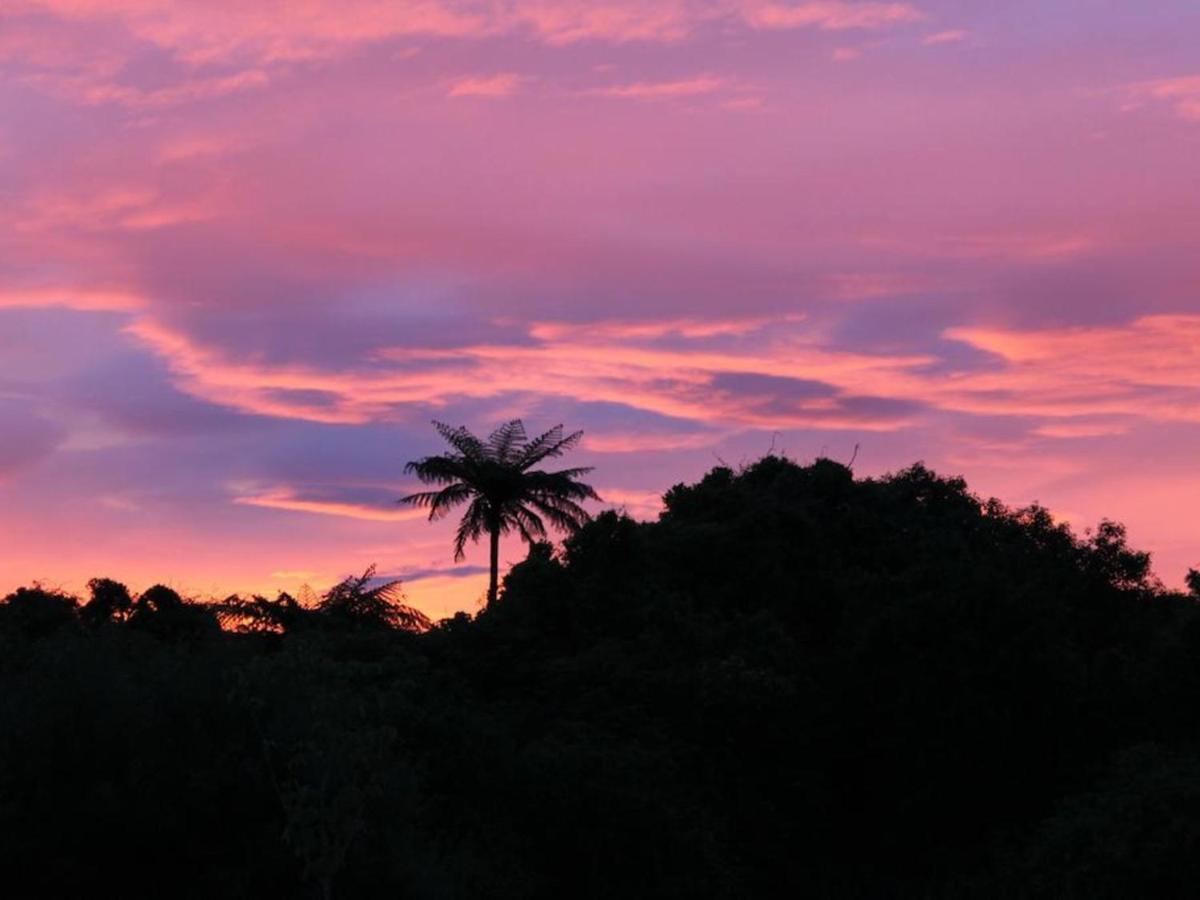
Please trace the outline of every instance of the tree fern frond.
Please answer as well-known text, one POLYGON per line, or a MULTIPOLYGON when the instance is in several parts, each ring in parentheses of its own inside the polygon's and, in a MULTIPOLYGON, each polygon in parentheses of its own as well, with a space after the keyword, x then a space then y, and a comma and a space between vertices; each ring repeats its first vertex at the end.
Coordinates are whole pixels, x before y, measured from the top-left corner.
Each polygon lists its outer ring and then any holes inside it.
POLYGON ((429 521, 434 521, 443 517, 454 507, 472 497, 476 490, 466 483, 457 482, 437 491, 422 492, 406 496, 400 502, 429 509, 429 521))
POLYGON ((548 495, 562 496, 575 500, 600 500, 599 496, 591 486, 576 480, 577 477, 591 471, 591 466, 554 472, 535 471, 526 473, 527 490, 544 492, 548 495))
POLYGON ((526 506, 517 503, 509 512, 509 517, 513 520, 523 539, 530 543, 544 539, 547 535, 545 524, 542 518, 526 506))
POLYGON ((470 541, 476 541, 487 531, 487 517, 488 505, 482 497, 476 497, 468 508, 462 519, 456 532, 454 543, 455 561, 461 561, 465 556, 465 546, 470 541))
POLYGON ((425 631, 433 624, 423 613, 406 604, 399 580, 388 581, 372 587, 370 583, 376 576, 376 568, 373 564, 360 576, 350 576, 327 591, 317 604, 317 611, 335 621, 354 626, 388 627, 412 631, 425 631))
POLYGON ((404 496, 397 501, 399 503, 407 504, 419 507, 427 507, 432 506, 436 499, 442 494, 442 490, 430 491, 420 492, 404 496))
POLYGON ((433 424, 440 435, 466 458, 474 460, 481 460, 487 457, 486 448, 482 441, 464 426, 454 427, 434 419, 433 424))
POLYGON ((419 480, 426 484, 450 484, 454 482, 466 480, 472 470, 467 459, 451 456, 443 455, 441 456, 431 456, 408 462, 405 467, 405 472, 409 474, 415 474, 419 480))
POLYGON ((535 508, 558 530, 571 534, 583 526, 591 517, 586 511, 569 501, 557 500, 546 497, 533 497, 527 502, 535 508))
POLYGON ((524 425, 521 419, 515 419, 503 424, 493 431, 489 437, 487 447, 490 458, 494 461, 504 465, 511 465, 516 457, 518 459, 527 441, 524 425))
POLYGON ((520 461, 519 465, 522 470, 527 470, 532 466, 548 458, 558 457, 576 446, 582 438, 584 432, 582 430, 574 432, 564 437, 562 425, 558 425, 529 443, 520 461))

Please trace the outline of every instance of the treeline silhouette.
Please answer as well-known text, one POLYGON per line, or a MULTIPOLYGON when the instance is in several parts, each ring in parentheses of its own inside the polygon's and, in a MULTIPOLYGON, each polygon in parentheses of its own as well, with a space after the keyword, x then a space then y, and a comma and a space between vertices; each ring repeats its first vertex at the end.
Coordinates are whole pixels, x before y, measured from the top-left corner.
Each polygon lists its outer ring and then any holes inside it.
POLYGON ((93 580, 85 600, 37 587, 18 590, 0 602, 0 859, 7 896, 341 897, 472 898, 1077 897, 1194 896, 1200 878, 1200 623, 1196 596, 1165 590, 1113 522, 1078 537, 1040 508, 1010 510, 920 466, 865 481, 827 459, 805 467, 772 455, 738 471, 716 467, 697 484, 672 487, 656 523, 604 512, 557 550, 536 542, 487 610, 431 624, 368 571, 314 601, 236 597, 205 606, 157 586, 134 598, 116 581, 93 580))

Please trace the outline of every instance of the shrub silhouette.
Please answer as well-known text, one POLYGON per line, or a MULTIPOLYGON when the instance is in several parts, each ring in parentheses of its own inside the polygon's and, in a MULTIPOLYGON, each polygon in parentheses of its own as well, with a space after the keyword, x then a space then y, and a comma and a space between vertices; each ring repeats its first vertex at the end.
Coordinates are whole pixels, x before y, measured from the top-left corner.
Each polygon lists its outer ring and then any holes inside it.
POLYGON ((304 606, 287 592, 280 592, 273 601, 258 595, 247 597, 232 595, 213 606, 224 628, 241 634, 284 634, 324 628, 395 630, 418 633, 429 629, 432 623, 422 612, 406 604, 400 582, 396 580, 376 583, 376 566, 370 566, 361 576, 350 576, 332 587, 313 603, 304 606))
POLYGON ((123 584, 107 578, 96 578, 89 581, 87 586, 90 594, 90 600, 80 609, 80 618, 91 627, 96 627, 106 623, 124 621, 132 611, 133 601, 128 588, 123 584))
POLYGON ((234 632, 244 634, 275 634, 302 629, 312 613, 287 592, 281 592, 272 600, 258 594, 247 597, 232 594, 214 607, 223 627, 234 632))
POLYGON ((151 633, 163 638, 180 639, 190 639, 215 636, 219 631, 219 621, 215 610, 206 605, 186 601, 174 590, 162 585, 155 585, 140 594, 133 602, 128 619, 130 627, 151 633))
POLYGON ((20 588, 0 601, 0 624, 31 637, 44 637, 74 622, 78 601, 65 593, 36 586, 31 588, 20 588))
POLYGON ((827 459, 805 466, 771 456, 741 469, 717 467, 696 483, 672 486, 656 522, 602 512, 555 548, 538 540, 506 575, 498 603, 429 626, 369 570, 314 600, 235 598, 205 607, 155 587, 123 606, 115 583, 96 582, 88 606, 43 588, 19 589, 0 603, 0 856, 10 896, 71 896, 117 889, 123 895, 472 898, 1194 897, 1200 832, 1200 623, 1196 595, 1165 589, 1115 522, 1078 537, 1040 506, 1012 510, 920 465, 881 478, 861 479, 827 459), (197 625, 219 613, 231 631, 197 625))

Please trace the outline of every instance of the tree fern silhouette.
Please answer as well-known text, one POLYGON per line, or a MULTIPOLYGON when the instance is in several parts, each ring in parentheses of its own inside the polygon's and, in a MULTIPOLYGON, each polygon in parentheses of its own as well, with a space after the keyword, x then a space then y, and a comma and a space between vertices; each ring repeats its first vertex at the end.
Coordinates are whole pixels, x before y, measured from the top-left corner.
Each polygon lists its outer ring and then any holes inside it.
POLYGON ((375 579, 376 567, 372 564, 362 575, 349 577, 328 590, 317 603, 316 610, 334 621, 357 626, 380 626, 415 632, 426 631, 431 625, 430 620, 420 611, 405 604, 399 581, 395 580, 371 587, 371 582, 375 579))
POLYGON ((455 428, 435 420, 435 427, 453 449, 449 452, 408 462, 405 472, 415 474, 422 483, 440 488, 407 496, 400 501, 429 509, 429 521, 437 520, 462 503, 469 504, 457 530, 454 545, 456 561, 463 559, 466 542, 490 536, 490 573, 487 606, 496 603, 500 536, 515 530, 529 544, 546 538, 548 526, 572 534, 591 518, 579 503, 600 499, 592 487, 576 480, 591 471, 590 466, 549 472, 533 468, 542 461, 562 455, 577 445, 584 432, 578 431, 565 435, 560 424, 530 441, 521 420, 516 419, 499 426, 484 442, 464 427, 455 428))

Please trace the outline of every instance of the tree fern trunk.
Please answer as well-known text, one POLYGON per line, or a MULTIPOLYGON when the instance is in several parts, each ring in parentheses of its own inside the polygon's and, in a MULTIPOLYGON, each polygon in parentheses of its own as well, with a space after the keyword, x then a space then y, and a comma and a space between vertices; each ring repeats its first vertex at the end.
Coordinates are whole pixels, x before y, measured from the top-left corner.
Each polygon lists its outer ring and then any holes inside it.
POLYGON ((494 525, 490 530, 490 577, 487 601, 487 606, 490 610, 496 602, 498 590, 498 573, 500 528, 494 525))

